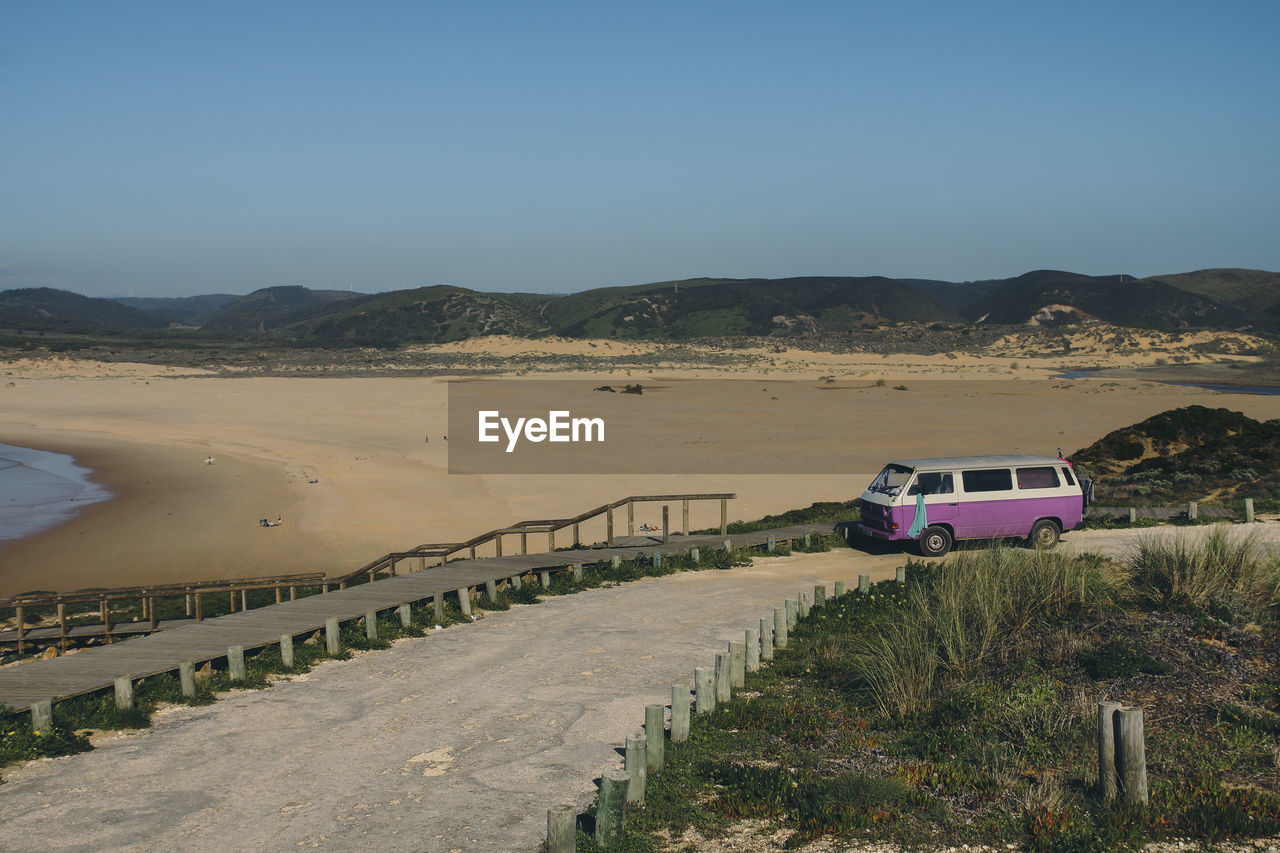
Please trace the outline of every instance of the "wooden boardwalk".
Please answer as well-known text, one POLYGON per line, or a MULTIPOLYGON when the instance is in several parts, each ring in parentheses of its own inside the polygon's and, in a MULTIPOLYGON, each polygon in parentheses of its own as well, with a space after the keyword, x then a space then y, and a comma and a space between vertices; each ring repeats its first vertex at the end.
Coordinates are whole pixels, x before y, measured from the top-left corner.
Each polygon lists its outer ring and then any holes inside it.
POLYGON ((383 611, 432 598, 433 594, 473 588, 533 571, 564 569, 574 564, 604 561, 616 556, 626 559, 655 552, 682 553, 695 546, 709 552, 721 548, 727 537, 734 547, 763 546, 771 538, 781 542, 802 537, 807 533, 830 533, 831 523, 801 525, 743 534, 672 537, 670 543, 519 555, 450 562, 418 572, 378 580, 374 582, 173 627, 157 633, 46 660, 38 660, 0 669, 0 702, 16 712, 28 709, 34 702, 63 699, 112 687, 117 676, 128 675, 135 679, 174 670, 184 661, 200 663, 226 656, 229 647, 259 648, 279 642, 283 634, 296 636, 322 630, 328 617, 344 621, 360 617, 370 611, 383 611))

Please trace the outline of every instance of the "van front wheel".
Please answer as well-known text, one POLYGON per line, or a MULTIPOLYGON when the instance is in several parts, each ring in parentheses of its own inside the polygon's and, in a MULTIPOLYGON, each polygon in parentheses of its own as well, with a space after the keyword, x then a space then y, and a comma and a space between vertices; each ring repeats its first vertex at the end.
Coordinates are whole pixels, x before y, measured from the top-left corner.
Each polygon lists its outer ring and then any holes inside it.
POLYGON ((1054 521, 1047 519, 1043 519, 1036 522, 1030 532, 1027 542, 1029 547, 1040 549, 1051 549, 1058 543, 1060 535, 1060 529, 1054 521))
POLYGON ((929 526, 922 531, 918 542, 921 555, 928 557, 940 557, 948 553, 952 545, 952 537, 946 528, 939 526, 929 526))

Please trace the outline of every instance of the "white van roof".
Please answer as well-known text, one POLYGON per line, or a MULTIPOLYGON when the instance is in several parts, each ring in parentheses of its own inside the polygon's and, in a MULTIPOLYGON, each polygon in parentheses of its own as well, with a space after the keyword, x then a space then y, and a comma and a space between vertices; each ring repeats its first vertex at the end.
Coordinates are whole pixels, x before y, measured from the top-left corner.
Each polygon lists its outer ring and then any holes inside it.
POLYGON ((894 464, 921 470, 967 468, 992 468, 1020 466, 1065 464, 1064 460, 1057 457, 1030 455, 988 455, 978 456, 946 457, 896 460, 894 464))

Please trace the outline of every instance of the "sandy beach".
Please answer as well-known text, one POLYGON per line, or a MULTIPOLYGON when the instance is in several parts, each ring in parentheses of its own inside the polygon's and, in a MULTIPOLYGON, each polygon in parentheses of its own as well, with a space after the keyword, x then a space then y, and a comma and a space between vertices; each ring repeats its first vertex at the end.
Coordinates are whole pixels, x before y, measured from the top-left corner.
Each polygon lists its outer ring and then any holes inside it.
MULTIPOLYGON (((629 494, 726 491, 738 493, 729 517, 746 519, 823 500, 849 500, 889 458, 1003 452, 1049 453, 1083 447, 1109 431, 1178 405, 1226 406, 1257 418, 1280 418, 1280 397, 1221 393, 1135 381, 1054 379, 1062 358, 840 354, 763 351, 748 367, 630 370, 607 373, 556 372, 546 376, 673 386, 706 377, 787 382, 783 408, 769 408, 751 383, 707 383, 702 452, 719 474, 448 474, 447 377, 309 378, 231 377, 166 367, 29 358, 0 365, 0 442, 72 454, 118 496, 41 535, 0 546, 0 595, 37 589, 52 590, 313 571, 346 572, 381 554, 429 542, 455 541, 523 519, 567 516, 629 494), (744 462, 761 452, 734 424, 782 419, 792 428, 798 411, 807 427, 786 446, 804 473, 752 475, 744 462), (283 525, 264 530, 257 520, 280 516, 283 525)), ((599 352, 587 342, 534 343, 505 340, 487 341, 488 352, 511 359, 532 349, 599 352)), ((693 505, 694 528, 718 524, 718 505, 693 505)), ((530 408, 542 401, 536 375, 526 376, 530 408)), ((583 530, 584 538, 603 539, 603 523, 583 530)), ((635 521, 660 522, 660 506, 635 521)), ((659 437, 673 444, 693 440, 684 434, 659 437)), ((1152 351, 1127 361, 1151 364, 1152 351)))

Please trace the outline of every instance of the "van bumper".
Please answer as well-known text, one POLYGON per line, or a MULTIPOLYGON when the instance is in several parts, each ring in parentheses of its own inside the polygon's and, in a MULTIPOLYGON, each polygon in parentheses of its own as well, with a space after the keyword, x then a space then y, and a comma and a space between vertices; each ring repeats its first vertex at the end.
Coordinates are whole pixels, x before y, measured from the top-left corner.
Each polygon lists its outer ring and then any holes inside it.
POLYGON ((896 537, 891 533, 875 528, 870 527, 860 522, 855 528, 858 535, 883 541, 891 541, 901 537, 896 537))

